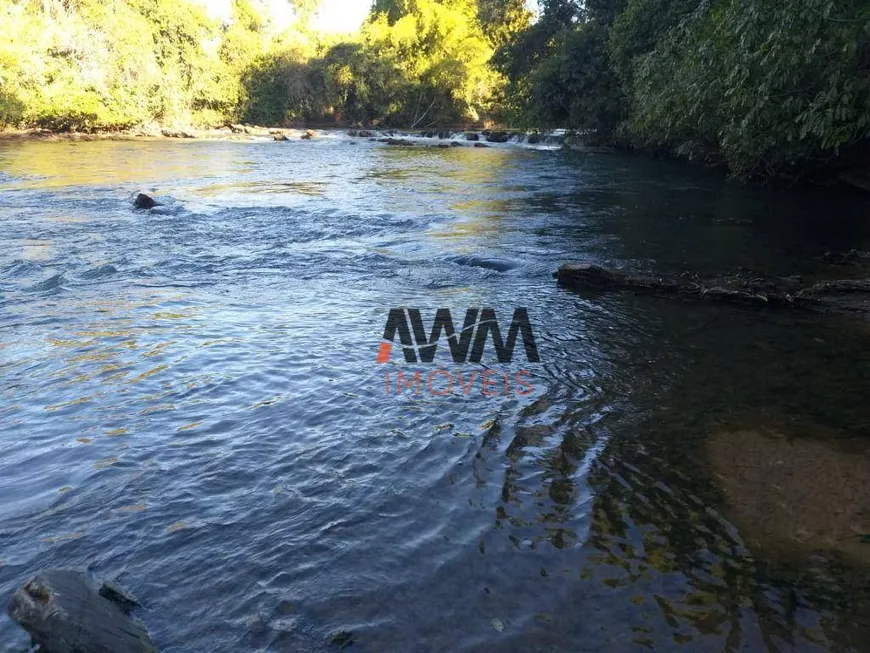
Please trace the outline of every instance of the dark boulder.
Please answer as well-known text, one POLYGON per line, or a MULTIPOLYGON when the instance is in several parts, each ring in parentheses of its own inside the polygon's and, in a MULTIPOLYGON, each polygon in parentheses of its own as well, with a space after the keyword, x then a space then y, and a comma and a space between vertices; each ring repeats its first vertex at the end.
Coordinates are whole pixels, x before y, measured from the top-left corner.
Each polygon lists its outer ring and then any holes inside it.
POLYGON ((508 142, 509 138, 509 134, 506 132, 502 132, 492 131, 487 135, 486 140, 493 143, 503 143, 508 142))
POLYGON ((134 208, 141 209, 150 209, 158 205, 156 201, 149 196, 143 193, 139 193, 134 200, 134 208))
POLYGON ((300 138, 304 140, 309 140, 314 138, 316 134, 313 130, 307 129, 301 136, 300 138))
POLYGON ((540 133, 536 132, 532 132, 528 134, 526 141, 529 144, 537 144, 541 141, 541 137, 540 133))
POLYGON ((480 137, 477 133, 470 132, 465 134, 465 139, 469 141, 478 141, 480 137))
POLYGON ((592 263, 563 264, 558 270, 556 276, 560 284, 574 288, 585 288, 599 290, 624 290, 649 291, 670 293, 678 291, 681 285, 672 280, 653 277, 634 275, 622 270, 604 268, 592 263))
POLYGON ((610 291, 627 291, 694 300, 744 305, 801 308, 824 312, 845 313, 859 313, 870 317, 870 279, 850 279, 821 281, 807 285, 800 276, 766 278, 755 276, 744 269, 732 274, 713 277, 703 277, 688 273, 667 277, 634 274, 623 270, 604 268, 593 263, 563 264, 555 274, 559 284, 577 290, 610 291))
POLYGON ((462 144, 456 141, 451 141, 449 145, 452 147, 462 147, 462 144))
POLYGON ((30 634, 34 644, 47 653, 156 653, 157 649, 141 622, 130 616, 130 612, 139 605, 134 599, 116 587, 97 583, 88 573, 72 570, 55 569, 40 572, 14 593, 6 609, 10 617, 30 634))
POLYGON ((481 142, 475 142, 473 146, 473 147, 478 148, 487 148, 490 146, 486 144, 481 142))
POLYGON ((280 132, 273 135, 273 140, 276 141, 287 141, 289 140, 287 136, 287 135, 282 132, 280 132))
POLYGON ((370 138, 371 138, 375 135, 372 131, 368 130, 360 130, 358 133, 359 137, 370 138))

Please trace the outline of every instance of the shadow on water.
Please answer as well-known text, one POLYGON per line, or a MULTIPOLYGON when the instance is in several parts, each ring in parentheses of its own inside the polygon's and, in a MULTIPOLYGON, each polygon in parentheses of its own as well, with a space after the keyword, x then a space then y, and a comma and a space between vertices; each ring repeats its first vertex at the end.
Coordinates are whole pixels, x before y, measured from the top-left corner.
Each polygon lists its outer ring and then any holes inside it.
POLYGON ((662 332, 645 347, 656 366, 646 390, 632 394, 632 403, 647 413, 610 439, 589 478, 596 498, 588 549, 595 551, 583 574, 608 586, 625 589, 639 609, 630 622, 635 642, 650 645, 699 643, 725 649, 863 650, 870 621, 870 547, 857 539, 870 528, 870 458, 867 451, 867 406, 861 401, 870 381, 870 345, 863 325, 848 322, 819 324, 787 313, 755 313, 650 301, 649 306, 662 332))

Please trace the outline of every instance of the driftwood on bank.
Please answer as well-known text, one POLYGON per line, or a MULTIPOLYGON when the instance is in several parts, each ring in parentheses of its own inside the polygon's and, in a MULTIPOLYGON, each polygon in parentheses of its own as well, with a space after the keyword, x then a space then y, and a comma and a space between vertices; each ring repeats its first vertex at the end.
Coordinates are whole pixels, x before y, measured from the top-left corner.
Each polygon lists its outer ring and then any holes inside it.
POLYGON ((7 609, 9 616, 29 633, 34 644, 39 646, 40 653, 156 653, 156 648, 142 624, 129 614, 137 605, 135 600, 118 588, 109 584, 99 584, 86 573, 74 570, 56 569, 41 572, 16 591, 11 598, 7 609))
POLYGON ((785 306, 832 312, 862 312, 870 314, 870 279, 853 279, 826 281, 805 285, 800 277, 766 278, 751 277, 745 274, 706 278, 687 274, 669 277, 637 275, 623 270, 606 268, 590 263, 563 264, 554 275, 560 284, 569 288, 608 291, 629 291, 697 300, 757 306, 785 306))

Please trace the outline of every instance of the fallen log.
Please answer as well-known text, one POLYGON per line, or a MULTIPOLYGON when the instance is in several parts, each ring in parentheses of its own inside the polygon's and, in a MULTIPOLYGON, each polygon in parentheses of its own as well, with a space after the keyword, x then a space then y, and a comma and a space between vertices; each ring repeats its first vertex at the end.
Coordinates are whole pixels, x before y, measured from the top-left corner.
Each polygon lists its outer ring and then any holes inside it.
POLYGON ((633 274, 625 270, 605 268, 592 263, 563 264, 554 275, 560 285, 577 290, 623 291, 734 304, 761 306, 787 306, 831 312, 862 312, 870 314, 870 279, 822 281, 806 286, 800 277, 765 278, 751 277, 744 273, 715 277, 701 277, 697 275, 685 274, 675 277, 648 276, 633 274))
POLYGON ((14 593, 9 602, 7 610, 10 617, 30 634, 34 645, 46 653, 156 653, 156 648, 141 622, 130 616, 132 609, 138 605, 135 600, 118 588, 109 584, 99 584, 87 573, 73 570, 56 569, 40 572, 14 593))

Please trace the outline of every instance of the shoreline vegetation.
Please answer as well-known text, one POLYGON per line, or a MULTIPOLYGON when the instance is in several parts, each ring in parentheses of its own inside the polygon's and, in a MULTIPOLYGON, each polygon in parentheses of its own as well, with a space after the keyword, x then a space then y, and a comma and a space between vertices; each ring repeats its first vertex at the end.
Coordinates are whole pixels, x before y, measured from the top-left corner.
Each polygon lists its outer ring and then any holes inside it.
MULTIPOLYGON (((364 140, 371 139, 394 146, 466 147, 487 148, 492 143, 516 142, 528 144, 544 144, 557 145, 564 149, 593 153, 637 152, 662 158, 681 160, 685 159, 669 153, 628 148, 619 144, 605 144, 593 137, 584 137, 567 130, 529 129, 486 129, 479 127, 455 127, 430 130, 388 129, 370 129, 326 124, 309 127, 277 127, 232 124, 218 127, 181 127, 168 128, 152 125, 117 130, 73 131, 55 131, 43 128, 0 128, 0 142, 30 141, 61 142, 169 140, 218 140, 233 141, 270 140, 279 141, 308 140, 320 137, 318 132, 338 132, 364 140), (464 134, 464 138, 458 140, 450 137, 464 134)), ((832 174, 791 179, 785 178, 759 178, 742 180, 753 185, 778 186, 791 186, 796 183, 870 194, 870 160, 865 164, 837 169, 832 174)), ((721 164, 714 166, 707 163, 707 167, 724 168, 721 164)))
POLYGON ((0 0, 0 122, 1 138, 49 137, 45 132, 95 134, 94 138, 125 138, 191 132, 191 127, 246 123, 278 128, 359 126, 363 129, 443 129, 448 125, 509 125, 525 131, 560 128, 582 135, 587 145, 650 153, 717 167, 742 181, 842 183, 870 191, 870 5, 858 0, 798 0, 787 4, 742 0, 724 0, 713 5, 695 0, 541 0, 535 17, 521 0, 376 0, 366 21, 355 35, 319 34, 312 26, 318 0, 289 0, 296 20, 279 27, 260 1, 232 0, 230 16, 218 20, 195 0, 0 0))

